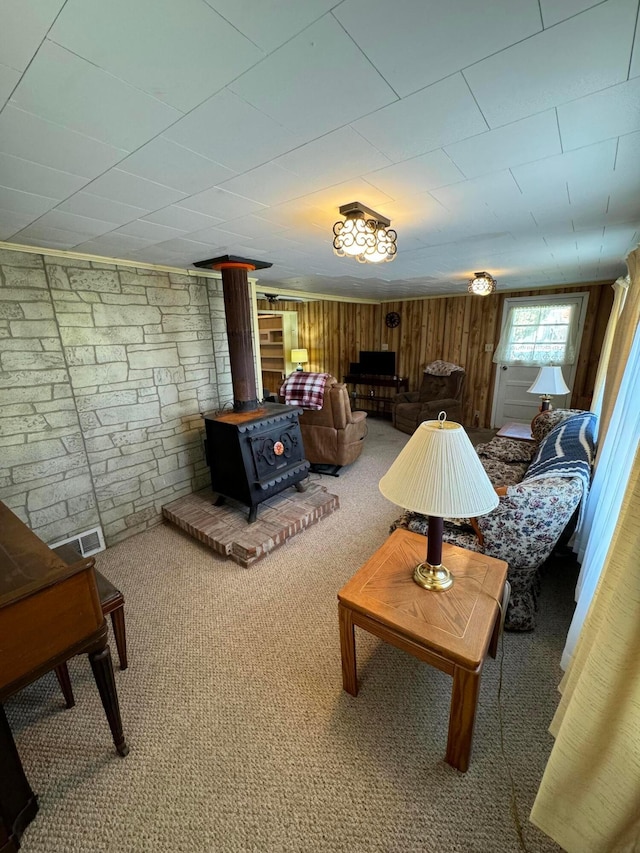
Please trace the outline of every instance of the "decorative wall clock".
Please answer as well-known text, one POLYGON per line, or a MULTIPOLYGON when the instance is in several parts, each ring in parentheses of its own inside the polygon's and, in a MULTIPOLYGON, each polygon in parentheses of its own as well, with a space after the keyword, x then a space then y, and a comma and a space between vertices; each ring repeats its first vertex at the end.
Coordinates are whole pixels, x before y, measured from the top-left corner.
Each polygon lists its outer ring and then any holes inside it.
POLYGON ((395 312, 390 312, 386 314, 385 322, 387 327, 392 328, 397 327, 400 323, 400 317, 399 313, 395 312))

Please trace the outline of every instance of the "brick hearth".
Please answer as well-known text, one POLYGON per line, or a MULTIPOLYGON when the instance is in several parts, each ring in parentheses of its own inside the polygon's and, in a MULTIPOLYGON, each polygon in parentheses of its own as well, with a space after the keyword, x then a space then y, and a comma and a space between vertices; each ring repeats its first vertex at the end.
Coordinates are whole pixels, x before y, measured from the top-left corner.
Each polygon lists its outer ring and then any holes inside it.
POLYGON ((297 534, 339 508, 339 499, 317 483, 310 483, 304 492, 298 492, 293 489, 275 496, 260 504, 257 521, 247 524, 248 511, 246 506, 231 500, 219 507, 214 505, 215 497, 210 488, 185 496, 162 507, 164 517, 220 554, 247 568, 262 558, 297 534))

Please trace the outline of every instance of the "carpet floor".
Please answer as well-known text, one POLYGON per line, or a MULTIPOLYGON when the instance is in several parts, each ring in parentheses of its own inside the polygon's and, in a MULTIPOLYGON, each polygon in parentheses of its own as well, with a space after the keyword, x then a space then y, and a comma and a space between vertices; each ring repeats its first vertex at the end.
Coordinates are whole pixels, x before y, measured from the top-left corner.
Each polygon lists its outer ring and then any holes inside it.
POLYGON ((69 663, 78 705, 66 711, 53 674, 45 677, 6 702, 6 709, 29 782, 39 795, 40 812, 22 837, 23 853, 209 853, 350 851, 372 853, 486 853, 521 850, 511 809, 512 783, 528 852, 553 853, 560 849, 527 820, 553 742, 547 728, 558 702, 559 658, 571 616, 575 568, 559 563, 543 577, 538 627, 532 634, 505 634, 503 657, 485 664, 470 770, 464 775, 444 763, 451 684, 450 678, 364 632, 357 630, 359 694, 355 699, 342 691, 336 592, 383 541, 400 510, 381 497, 376 484, 408 438, 383 421, 371 419, 362 456, 338 477, 319 480, 340 498, 340 508, 247 570, 219 556, 166 523, 98 554, 97 567, 124 592, 130 667, 116 675, 125 733, 132 752, 123 760, 115 753, 86 656, 69 663), (504 755, 497 701, 501 670, 504 755))

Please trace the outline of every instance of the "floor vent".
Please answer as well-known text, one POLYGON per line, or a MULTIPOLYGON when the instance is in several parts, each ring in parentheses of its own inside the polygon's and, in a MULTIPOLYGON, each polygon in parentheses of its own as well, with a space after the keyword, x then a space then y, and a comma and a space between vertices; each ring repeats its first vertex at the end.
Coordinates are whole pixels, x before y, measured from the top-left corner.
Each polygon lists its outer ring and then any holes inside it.
POLYGON ((105 549, 104 537, 100 526, 72 537, 52 543, 49 547, 53 548, 63 544, 67 544, 74 548, 80 556, 87 557, 105 549))

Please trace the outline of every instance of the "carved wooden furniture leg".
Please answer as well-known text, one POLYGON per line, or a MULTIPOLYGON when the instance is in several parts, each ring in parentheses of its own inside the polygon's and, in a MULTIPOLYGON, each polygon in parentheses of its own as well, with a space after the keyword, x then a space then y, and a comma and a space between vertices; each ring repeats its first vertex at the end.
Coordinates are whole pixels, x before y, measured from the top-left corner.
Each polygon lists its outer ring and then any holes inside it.
POLYGON ((129 750, 124 737, 117 693, 110 650, 108 645, 102 649, 89 654, 89 658, 102 703, 104 708, 117 752, 123 757, 127 755, 129 750))
POLYGON ((74 707, 75 702, 67 664, 66 662, 54 668, 57 679, 65 700, 66 706, 68 708, 74 707))
POLYGON ((111 612, 112 626, 121 670, 126 670, 128 666, 126 638, 126 632, 123 606, 111 612))
POLYGON ((10 728, 2 705, 0 703, 0 852, 15 853, 20 847, 19 840, 25 828, 35 816, 38 810, 37 798, 26 779, 10 728))

